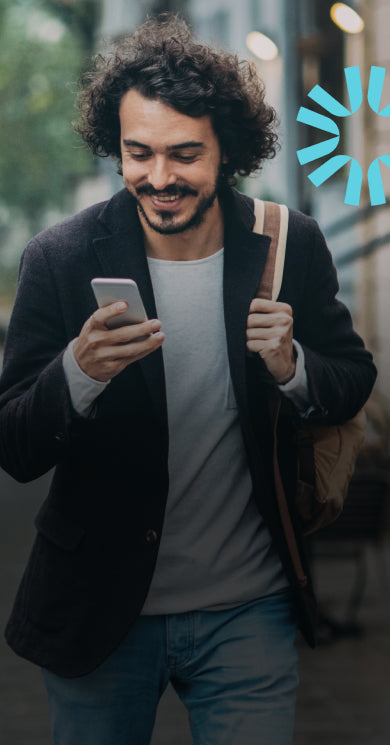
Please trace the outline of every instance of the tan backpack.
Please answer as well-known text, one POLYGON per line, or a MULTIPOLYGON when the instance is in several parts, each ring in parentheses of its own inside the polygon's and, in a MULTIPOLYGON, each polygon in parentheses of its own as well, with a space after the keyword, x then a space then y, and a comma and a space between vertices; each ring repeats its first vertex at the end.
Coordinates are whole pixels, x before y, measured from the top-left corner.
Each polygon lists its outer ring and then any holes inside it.
MULTIPOLYGON (((330 425, 301 420, 297 431, 298 445, 298 478, 296 498, 296 505, 301 518, 304 533, 308 534, 334 521, 342 510, 359 451, 363 443, 366 423, 365 414, 363 410, 342 425, 330 425)), ((257 293, 257 297, 277 300, 282 282, 288 226, 288 211, 287 206, 255 199, 255 217, 254 232, 266 234, 272 238, 264 272, 257 293)), ((277 453, 277 429, 281 401, 280 396, 270 402, 271 419, 274 433, 274 455, 273 460, 276 496, 286 539, 297 575, 303 586, 307 582, 300 559, 280 472, 277 453)))

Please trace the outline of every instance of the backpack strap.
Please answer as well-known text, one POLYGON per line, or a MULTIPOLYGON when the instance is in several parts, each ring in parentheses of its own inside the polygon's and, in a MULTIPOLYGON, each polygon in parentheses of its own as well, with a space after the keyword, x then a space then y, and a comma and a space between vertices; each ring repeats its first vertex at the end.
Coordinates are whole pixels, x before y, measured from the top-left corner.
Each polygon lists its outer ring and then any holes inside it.
MULTIPOLYGON (((266 234, 271 237, 271 241, 264 271, 256 295, 260 298, 277 300, 282 282, 288 226, 288 209, 285 205, 254 199, 254 209, 256 219, 253 232, 266 234)), ((278 506, 280 518, 286 541, 298 581, 301 587, 305 587, 308 582, 302 563, 288 506, 279 466, 278 453, 278 442, 277 431, 280 407, 280 396, 274 399, 271 397, 269 401, 269 407, 273 431, 273 467, 276 499, 278 506)))
POLYGON ((288 226, 288 208, 284 205, 280 205, 272 202, 259 200, 255 198, 254 203, 254 210, 256 219, 253 232, 265 234, 271 237, 271 242, 264 271, 261 280, 256 296, 262 298, 276 300, 279 294, 282 282, 288 226))

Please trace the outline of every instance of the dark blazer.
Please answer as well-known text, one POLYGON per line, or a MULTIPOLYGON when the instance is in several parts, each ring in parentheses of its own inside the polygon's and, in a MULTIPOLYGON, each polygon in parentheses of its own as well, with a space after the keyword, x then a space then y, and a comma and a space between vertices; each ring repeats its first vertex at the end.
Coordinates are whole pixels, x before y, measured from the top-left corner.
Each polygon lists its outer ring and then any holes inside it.
MULTIPOLYGON (((95 276, 131 277, 137 281, 149 317, 157 316, 141 230, 134 200, 124 188, 108 202, 90 208, 35 237, 23 253, 17 295, 6 341, 3 374, 0 381, 0 465, 18 481, 30 481, 56 466, 50 490, 35 520, 37 534, 6 631, 7 641, 18 654, 61 675, 72 677, 90 672, 117 647, 142 609, 154 570, 163 523, 168 487, 168 433, 162 349, 125 368, 98 397, 95 418, 80 418, 72 407, 62 365, 63 350, 97 307, 89 282, 95 276)), ((314 598, 310 582, 302 589, 295 576, 274 498, 270 458, 271 437, 265 404, 268 387, 276 385, 259 357, 246 355, 246 328, 248 309, 263 271, 270 239, 253 233, 253 200, 229 189, 222 197, 225 221, 224 304, 229 363, 256 502, 270 530, 294 592, 302 630, 313 644, 314 598)), ((283 283, 279 298, 293 306, 295 337, 304 347, 310 391, 318 416, 338 423, 355 414, 365 402, 376 378, 371 356, 352 327, 349 311, 334 298, 338 288, 335 270, 319 228, 312 219, 291 210, 283 283)), ((293 499, 295 476, 291 445, 284 448, 284 475, 289 498, 293 499)), ((298 519, 291 500, 291 513, 303 555, 298 519)))

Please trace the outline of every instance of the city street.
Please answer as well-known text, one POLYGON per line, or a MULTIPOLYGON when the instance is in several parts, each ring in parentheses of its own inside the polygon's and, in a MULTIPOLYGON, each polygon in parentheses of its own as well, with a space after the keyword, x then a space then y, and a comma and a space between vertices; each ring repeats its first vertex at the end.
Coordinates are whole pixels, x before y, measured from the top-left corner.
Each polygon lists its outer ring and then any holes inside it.
MULTIPOLYGON (((363 635, 341 638, 329 644, 322 644, 313 652, 299 641, 301 682, 298 699, 295 745, 388 745, 390 738, 390 616, 389 583, 386 579, 390 572, 389 550, 385 550, 379 564, 372 550, 367 557, 368 584, 358 619, 364 630, 363 635)), ((50 745, 47 708, 39 670, 12 653, 2 638, 0 644, 0 745, 50 745)), ((11 603, 29 551, 34 532, 33 517, 46 493, 49 480, 47 476, 27 485, 18 484, 0 470, 0 502, 1 508, 0 533, 1 567, 0 584, 0 615, 2 632, 9 612, 11 603)), ((316 574, 323 608, 335 618, 342 620, 346 601, 355 569, 351 561, 335 560, 318 563, 316 574)), ((169 686, 159 705, 152 745, 192 745, 186 713, 173 690, 169 686)))

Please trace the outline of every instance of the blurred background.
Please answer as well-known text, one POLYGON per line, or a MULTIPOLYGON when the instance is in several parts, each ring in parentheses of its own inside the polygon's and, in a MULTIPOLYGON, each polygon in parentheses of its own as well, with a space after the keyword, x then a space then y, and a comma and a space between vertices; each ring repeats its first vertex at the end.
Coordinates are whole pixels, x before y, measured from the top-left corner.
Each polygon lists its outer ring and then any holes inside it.
MULTIPOLYGON (((317 534, 309 543, 321 606, 320 646, 315 654, 301 645, 301 685, 298 703, 296 745, 389 745, 390 723, 389 561, 390 387, 390 168, 382 167, 385 204, 371 207, 366 173, 373 159, 390 153, 390 117, 378 116, 368 105, 366 95, 371 65, 387 68, 380 111, 390 102, 390 0, 356 0, 343 4, 325 0, 107 0, 0 0, 0 353, 15 295, 19 258, 30 236, 68 215, 109 197, 123 185, 111 161, 92 157, 71 127, 78 114, 74 104, 80 76, 88 67, 90 57, 142 22, 146 16, 169 10, 182 14, 202 39, 230 49, 255 63, 267 89, 267 99, 279 111, 281 151, 258 175, 239 181, 239 188, 251 195, 283 202, 318 219, 339 272, 340 298, 350 307, 356 327, 373 353, 380 374, 367 408, 369 424, 366 444, 358 463, 344 514, 334 526, 317 534), (364 96, 362 106, 350 117, 336 119, 342 135, 336 152, 351 155, 361 164, 364 176, 359 207, 344 204, 349 165, 342 169, 317 189, 307 177, 323 160, 301 167, 295 152, 330 136, 296 121, 300 106, 322 111, 307 95, 316 83, 349 107, 344 68, 359 65, 364 96)), ((0 470, 0 623, 3 628, 33 539, 33 516, 47 492, 48 475, 29 485, 19 486, 0 470)), ((3 745, 49 745, 46 705, 37 670, 13 655, 1 641, 0 658, 0 739, 3 745)), ((160 704, 153 745, 186 745, 191 742, 186 717, 170 688, 160 704)))

